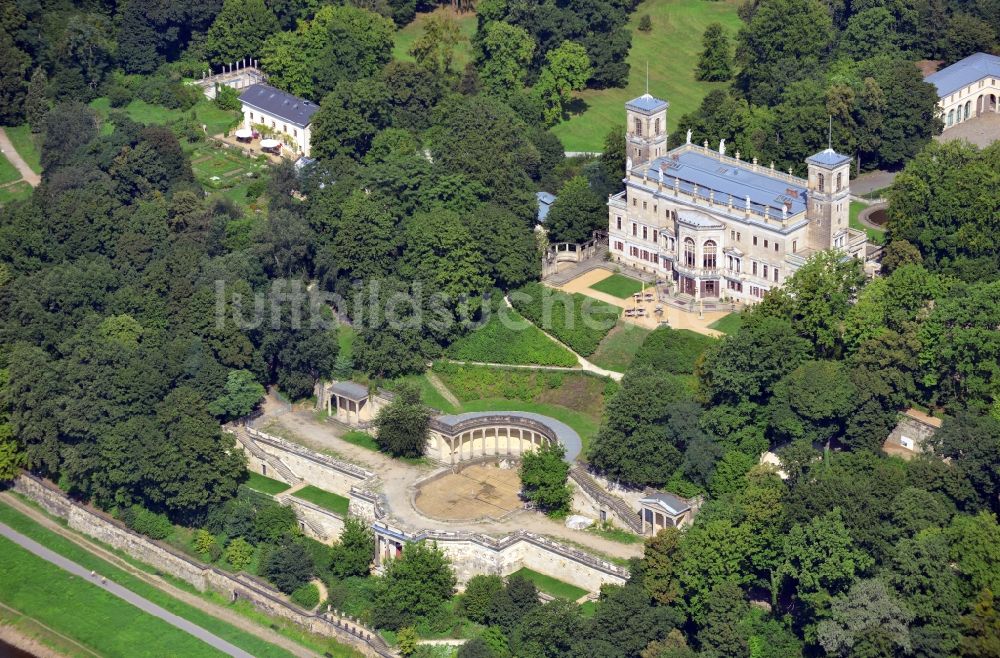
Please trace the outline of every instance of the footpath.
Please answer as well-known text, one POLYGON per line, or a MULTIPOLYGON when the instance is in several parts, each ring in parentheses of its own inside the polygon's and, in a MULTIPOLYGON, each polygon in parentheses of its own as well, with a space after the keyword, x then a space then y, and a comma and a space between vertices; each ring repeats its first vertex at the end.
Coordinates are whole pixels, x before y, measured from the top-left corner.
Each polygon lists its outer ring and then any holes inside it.
POLYGON ((40 176, 31 169, 15 149, 12 143, 2 127, 0 127, 0 149, 7 158, 21 174, 23 180, 33 187, 38 186, 41 181, 40 176))

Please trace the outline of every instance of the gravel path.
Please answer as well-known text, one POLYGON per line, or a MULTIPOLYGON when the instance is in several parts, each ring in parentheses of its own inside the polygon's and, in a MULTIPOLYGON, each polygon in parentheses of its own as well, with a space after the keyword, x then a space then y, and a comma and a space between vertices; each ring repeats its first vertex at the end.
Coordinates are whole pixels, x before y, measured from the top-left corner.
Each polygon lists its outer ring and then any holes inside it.
POLYGON ((96 586, 104 589, 125 601, 154 616, 159 618, 199 639, 213 647, 230 655, 242 658, 254 658, 251 654, 239 648, 198 626, 168 611, 112 581, 106 580, 98 574, 94 576, 83 567, 14 530, 5 524, 0 523, 0 535, 18 544, 23 548, 68 572, 90 582, 96 586))

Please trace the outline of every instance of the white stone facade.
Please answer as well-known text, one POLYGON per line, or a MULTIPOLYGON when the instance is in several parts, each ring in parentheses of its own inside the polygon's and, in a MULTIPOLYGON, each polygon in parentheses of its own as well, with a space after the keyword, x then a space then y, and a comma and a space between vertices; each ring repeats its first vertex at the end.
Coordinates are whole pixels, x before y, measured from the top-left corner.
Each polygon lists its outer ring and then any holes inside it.
POLYGON ((725 155, 724 142, 717 151, 689 143, 664 153, 665 136, 656 132, 656 125, 666 125, 666 103, 656 107, 641 122, 632 101, 627 105, 629 122, 627 139, 628 159, 623 192, 608 198, 610 260, 651 273, 672 285, 676 291, 696 299, 720 299, 752 303, 760 300, 769 289, 779 286, 815 252, 834 248, 855 257, 865 258, 866 233, 849 227, 850 159, 829 149, 808 159, 808 179, 799 178, 740 158, 725 155))

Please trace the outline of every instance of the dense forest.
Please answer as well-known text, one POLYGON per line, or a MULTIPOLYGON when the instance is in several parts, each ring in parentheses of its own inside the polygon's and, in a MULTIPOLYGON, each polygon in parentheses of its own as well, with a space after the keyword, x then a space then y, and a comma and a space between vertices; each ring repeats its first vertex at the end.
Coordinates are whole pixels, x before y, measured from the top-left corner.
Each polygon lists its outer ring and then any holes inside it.
MULTIPOLYGON (((537 282, 540 272, 535 191, 559 191, 548 225, 551 239, 580 240, 607 223, 603 197, 617 190, 625 162, 622 130, 612 127, 601 159, 569 159, 551 131, 576 89, 625 85, 632 1, 480 0, 469 65, 456 67, 457 28, 447 20, 429 20, 406 62, 392 58, 394 31, 431 5, 413 0, 334 2, 263 0, 187 1, 16 0, 0 8, 0 121, 28 124, 41 145, 42 183, 28 199, 0 208, 0 477, 28 468, 153 535, 166 520, 202 529, 203 552, 238 568, 249 564, 255 546, 267 546, 259 572, 287 592, 296 591, 316 572, 341 585, 365 574, 372 537, 357 523, 332 550, 300 541, 288 513, 245 492, 246 465, 220 424, 250 412, 270 385, 291 399, 308 398, 316 381, 338 373, 382 381, 417 372, 477 325, 505 292, 537 282), (205 136, 191 110, 204 100, 183 79, 243 56, 259 57, 275 85, 318 102, 313 129, 314 163, 299 171, 289 163, 269 168, 253 207, 207 191, 193 174, 189 146, 205 136), (136 123, 122 109, 137 100, 186 113, 170 126, 136 123), (351 320, 358 332, 351 356, 339 352, 334 315, 351 320), (105 97, 111 109, 104 115, 86 103, 105 97), (224 554, 211 535, 232 538, 224 554)), ((857 157, 859 167, 902 168, 891 189, 883 276, 866 281, 859 264, 821 253, 742 318, 742 327, 702 351, 662 328, 653 333, 611 399, 587 458, 595 470, 618 482, 707 497, 693 528, 652 538, 625 587, 607 587, 592 610, 559 601, 540 606, 534 586, 521 579, 476 578, 454 612, 483 630, 459 652, 464 658, 894 656, 1000 656, 1000 616, 992 598, 1000 589, 1000 390, 1000 148, 936 143, 935 95, 912 61, 956 58, 997 47, 1000 7, 996 0, 898 0, 884 1, 756 0, 740 9, 745 22, 726 67, 705 64, 705 76, 729 68, 733 86, 709 93, 698 113, 681 121, 700 140, 726 137, 745 157, 795 168, 827 143, 830 116, 835 147, 857 157), (879 450, 899 411, 913 404, 945 418, 927 453, 906 463, 879 450), (758 462, 764 451, 776 451, 786 480, 758 462)), ((455 584, 446 562, 432 547, 410 547, 373 592, 382 628, 405 630, 438 618, 455 584)), ((717 33, 705 43, 734 47, 717 33)))

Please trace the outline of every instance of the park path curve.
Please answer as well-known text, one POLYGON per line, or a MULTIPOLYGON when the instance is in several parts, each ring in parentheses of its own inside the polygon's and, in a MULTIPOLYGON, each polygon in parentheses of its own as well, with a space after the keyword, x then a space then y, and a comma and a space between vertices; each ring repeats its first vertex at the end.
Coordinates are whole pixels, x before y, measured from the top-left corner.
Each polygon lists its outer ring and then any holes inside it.
POLYGON ((457 409, 461 408, 461 403, 451 390, 447 386, 432 370, 428 369, 425 374, 428 381, 437 392, 442 395, 447 402, 457 409))
POLYGON ((44 559, 72 574, 105 590, 132 605, 186 632, 216 649, 232 656, 243 658, 254 658, 251 654, 239 648, 225 640, 155 604, 122 586, 97 575, 93 576, 83 567, 0 522, 0 535, 12 541, 35 555, 44 559))
POLYGON ((0 149, 10 162, 12 163, 22 176, 23 180, 33 187, 37 187, 41 181, 40 176, 31 169, 16 150, 3 128, 0 126, 0 149))

